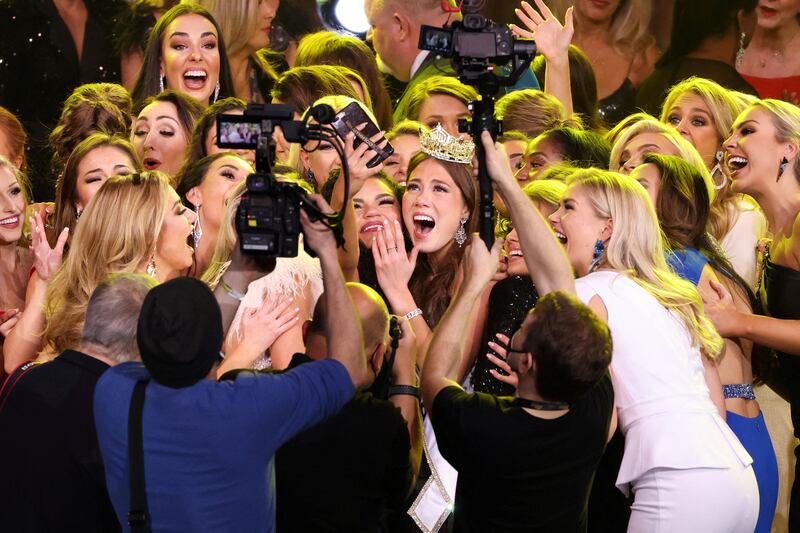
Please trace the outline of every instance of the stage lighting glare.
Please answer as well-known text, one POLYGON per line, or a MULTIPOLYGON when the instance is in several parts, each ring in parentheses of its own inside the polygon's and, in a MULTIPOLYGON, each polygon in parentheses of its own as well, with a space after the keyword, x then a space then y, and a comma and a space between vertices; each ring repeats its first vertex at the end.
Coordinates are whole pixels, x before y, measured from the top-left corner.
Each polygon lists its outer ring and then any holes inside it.
POLYGON ((363 0, 318 0, 318 10, 323 23, 331 30, 363 38, 366 34, 370 27, 364 9, 364 4, 363 0))

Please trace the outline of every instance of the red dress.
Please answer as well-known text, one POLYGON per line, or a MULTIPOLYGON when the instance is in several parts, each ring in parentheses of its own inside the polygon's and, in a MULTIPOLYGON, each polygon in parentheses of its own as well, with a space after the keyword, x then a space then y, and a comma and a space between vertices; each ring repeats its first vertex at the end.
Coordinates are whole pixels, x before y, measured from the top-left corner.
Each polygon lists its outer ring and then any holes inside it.
POLYGON ((780 78, 767 78, 752 76, 741 73, 740 74, 758 93, 762 99, 767 98, 781 99, 790 100, 793 92, 795 96, 796 101, 800 101, 800 75, 780 78))

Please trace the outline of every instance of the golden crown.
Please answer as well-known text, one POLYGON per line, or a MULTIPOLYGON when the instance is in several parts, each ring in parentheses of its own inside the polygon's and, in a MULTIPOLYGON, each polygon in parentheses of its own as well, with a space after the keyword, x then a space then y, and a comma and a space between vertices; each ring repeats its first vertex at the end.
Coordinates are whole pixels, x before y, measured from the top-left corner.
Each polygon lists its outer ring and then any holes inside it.
POLYGON ((420 128, 420 139, 421 151, 438 159, 453 162, 467 164, 471 163, 475 148, 473 141, 467 138, 455 137, 451 135, 443 128, 441 124, 437 124, 437 126, 428 132, 420 128))

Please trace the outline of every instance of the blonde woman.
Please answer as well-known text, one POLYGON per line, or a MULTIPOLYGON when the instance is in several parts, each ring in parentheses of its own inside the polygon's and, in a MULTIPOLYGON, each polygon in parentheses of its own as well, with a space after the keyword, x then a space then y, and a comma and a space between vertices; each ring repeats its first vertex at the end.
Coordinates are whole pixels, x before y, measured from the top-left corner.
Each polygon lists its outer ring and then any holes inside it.
POLYGON ((51 253, 41 273, 37 265, 37 275, 45 277, 44 313, 26 329, 27 349, 5 353, 5 367, 11 370, 43 349, 41 356, 45 359, 66 349, 75 347, 79 341, 89 297, 94 289, 111 273, 147 273, 161 282, 174 278, 191 266, 193 250, 187 243, 195 220, 195 214, 183 206, 165 175, 159 172, 144 172, 108 178, 88 204, 72 239, 69 255, 59 268, 60 256, 68 232, 64 230, 55 249, 47 247, 41 220, 33 225, 33 244, 42 243, 51 253))
POLYGON ((759 240, 766 236, 767 224, 764 216, 753 199, 733 191, 724 158, 723 141, 730 133, 734 120, 748 104, 744 100, 715 82, 700 78, 689 78, 673 87, 665 99, 660 120, 675 127, 699 152, 712 176, 716 190, 708 229, 712 236, 719 241, 728 258, 737 272, 752 288, 756 286, 757 266, 756 246, 759 240))
MULTIPOLYGON (((616 484, 623 492, 635 494, 628 531, 637 533, 658 531, 751 533, 754 529, 758 512, 758 492, 751 459, 724 421, 724 404, 718 375, 712 360, 719 356, 723 342, 703 313, 703 304, 694 286, 672 274, 665 260, 664 244, 656 215, 645 189, 629 177, 597 169, 580 169, 570 176, 560 208, 549 219, 575 273, 578 296, 609 324, 614 346, 611 368, 619 426, 625 437, 625 449, 616 484)), ((483 140, 488 153, 489 172, 501 191, 512 190, 513 177, 486 135, 483 140)), ((538 253, 525 255, 529 269, 549 278, 557 278, 559 262, 538 253)), ((532 243, 523 241, 523 249, 532 243)))
POLYGON ((222 39, 225 43, 233 84, 234 96, 249 102, 262 103, 269 100, 269 94, 276 76, 274 71, 266 59, 258 52, 268 47, 271 27, 281 0, 197 0, 197 4, 201 5, 211 13, 219 26, 222 39))
POLYGON ((606 2, 597 2, 590 0, 550 0, 549 3, 559 20, 563 20, 567 9, 574 4, 574 22, 575 32, 572 42, 587 55, 595 71, 603 74, 597 77, 600 114, 609 125, 613 125, 635 110, 635 91, 653 70, 659 51, 648 29, 651 12, 651 2, 647 0, 610 0, 606 2))

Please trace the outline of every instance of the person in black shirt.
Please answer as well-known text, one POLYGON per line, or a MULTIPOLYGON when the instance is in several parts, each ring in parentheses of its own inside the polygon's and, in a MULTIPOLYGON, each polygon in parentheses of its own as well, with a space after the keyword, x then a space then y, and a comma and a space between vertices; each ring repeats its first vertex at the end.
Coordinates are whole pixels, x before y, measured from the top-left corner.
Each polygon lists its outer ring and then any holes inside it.
POLYGON ((110 366, 140 357, 136 341, 137 321, 144 297, 157 282, 147 275, 114 275, 95 290, 89 302, 79 351, 67 350, 50 362, 42 364, 29 363, 13 374, 0 395, 0 454, 4 461, 0 486, 0 513, 3 531, 61 531, 102 532, 119 531, 120 527, 106 489, 104 471, 97 440, 93 412, 94 389, 99 378, 110 366))
MULTIPOLYGON (((385 525, 390 515, 405 510, 404 504, 419 468, 421 456, 421 430, 418 401, 413 395, 414 384, 415 344, 410 328, 405 328, 402 343, 391 360, 389 328, 390 318, 385 304, 374 290, 362 284, 348 283, 348 291, 358 311, 364 336, 365 351, 379 388, 384 364, 389 365, 394 387, 389 387, 390 401, 382 399, 371 391, 359 390, 337 415, 295 437, 281 447, 276 456, 276 529, 283 532, 332 531, 375 532, 385 525)), ((319 299, 312 322, 306 325, 306 355, 295 355, 289 369, 316 359, 324 358, 327 351, 324 330, 325 300, 319 299)))
POLYGON ((490 173, 518 229, 522 249, 535 285, 543 296, 508 343, 508 366, 518 374, 517 396, 500 398, 480 393, 466 394, 457 383, 457 372, 466 344, 463 333, 476 301, 494 275, 499 257, 500 239, 490 251, 475 235, 466 253, 464 281, 443 319, 435 329, 422 375, 422 392, 442 455, 459 471, 454 510, 456 531, 482 533, 520 531, 576 533, 587 531, 586 507, 594 473, 613 428, 613 392, 607 370, 611 359, 612 345, 608 327, 585 305, 568 292, 575 287, 566 258, 544 220, 513 181, 506 159, 498 155, 487 132, 484 141, 490 173), (542 262, 556 267, 554 271, 542 267, 542 262))

